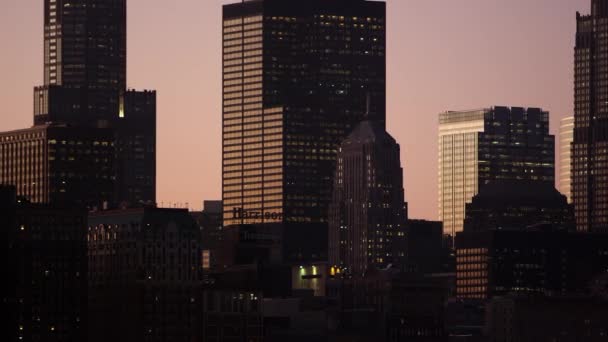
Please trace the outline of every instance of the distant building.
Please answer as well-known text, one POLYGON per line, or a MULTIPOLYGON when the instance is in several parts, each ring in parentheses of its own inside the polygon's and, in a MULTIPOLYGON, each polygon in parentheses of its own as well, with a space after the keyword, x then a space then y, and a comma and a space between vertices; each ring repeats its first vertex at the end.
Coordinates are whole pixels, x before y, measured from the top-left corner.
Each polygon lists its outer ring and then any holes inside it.
POLYGON ((608 234, 588 234, 539 228, 526 230, 494 230, 482 232, 467 232, 459 233, 456 238, 457 264, 457 294, 458 298, 489 299, 511 293, 554 294, 567 294, 584 292, 589 286, 593 278, 606 273, 608 269, 608 234))
POLYGON ((495 107, 476 111, 448 112, 439 115, 439 208, 440 220, 444 225, 444 233, 453 237, 463 230, 466 204, 488 183, 494 180, 526 180, 543 181, 554 184, 555 176, 555 137, 549 133, 549 113, 539 108, 495 107))
POLYGON ((508 296, 495 298, 488 304, 486 330, 489 342, 526 341, 548 342, 555 341, 573 342, 582 340, 589 341, 600 341, 605 340, 608 333, 608 303, 604 300, 597 298, 585 296, 508 296))
POLYGON ((575 230, 574 214, 572 206, 568 204, 565 196, 559 193, 551 183, 535 181, 498 180, 487 184, 466 206, 466 215, 464 227, 464 232, 476 232, 501 229, 508 230, 524 229, 541 225, 548 225, 555 229, 564 230, 575 230))
POLYGON ((63 205, 76 205, 91 208, 99 208, 114 201, 115 182, 114 177, 114 161, 115 149, 113 132, 107 129, 87 128, 83 127, 78 129, 64 125, 40 125, 29 129, 0 133, 0 183, 15 185, 18 195, 34 203, 51 203, 63 205))
POLYGON ((121 341, 132 340, 183 341, 199 340, 202 300, 200 231, 187 210, 175 209, 142 208, 96 212, 90 214, 88 234, 89 264, 89 310, 90 316, 89 341, 121 341))
POLYGON ((292 230, 327 229, 337 149, 341 142, 363 118, 366 94, 370 94, 374 104, 371 109, 384 122, 386 95, 386 3, 379 1, 266 0, 262 1, 237 1, 223 6, 223 187, 224 225, 275 223, 286 225, 292 230))
POLYGON ((604 84, 604 76, 607 71, 608 55, 599 52, 608 48, 608 41, 604 38, 608 31, 608 27, 605 23, 608 19, 608 7, 605 0, 591 0, 591 15, 582 15, 577 12, 576 18, 577 28, 574 52, 574 137, 572 153, 572 191, 576 217, 577 229, 584 231, 608 231, 608 96, 608 89, 604 84))
POLYGON ((572 144, 574 140, 574 117, 568 117, 561 120, 560 124, 559 141, 559 157, 560 161, 559 172, 559 191, 567 197, 568 203, 572 203, 572 162, 573 164, 572 155, 572 144))
POLYGON ((86 341, 87 317, 87 257, 86 234, 86 211, 82 209, 67 209, 56 206, 32 204, 16 197, 16 190, 12 187, 0 186, 0 234, 2 243, 0 247, 3 263, 3 288, 1 300, 5 314, 2 336, 4 341, 86 341))
POLYGON ((355 129, 342 143, 338 151, 336 171, 332 203, 330 208, 329 231, 329 260, 331 265, 339 268, 350 274, 361 275, 371 268, 384 268, 391 264, 402 264, 405 257, 400 241, 404 241, 404 227, 407 217, 403 186, 403 171, 400 160, 400 148, 397 142, 385 129, 383 124, 371 117, 358 125, 355 129))
POLYGON ((443 243, 443 229, 442 222, 418 220, 408 220, 404 231, 405 235, 404 242, 405 259, 406 263, 405 268, 408 272, 423 274, 428 274, 448 272, 449 270, 444 267, 446 250, 443 243))
POLYGON ((212 269, 217 270, 220 266, 218 259, 222 253, 221 251, 223 234, 222 201, 204 201, 203 210, 200 212, 191 212, 192 217, 195 219, 199 227, 201 234, 201 245, 203 249, 202 253, 203 263, 203 269, 207 270, 212 269))

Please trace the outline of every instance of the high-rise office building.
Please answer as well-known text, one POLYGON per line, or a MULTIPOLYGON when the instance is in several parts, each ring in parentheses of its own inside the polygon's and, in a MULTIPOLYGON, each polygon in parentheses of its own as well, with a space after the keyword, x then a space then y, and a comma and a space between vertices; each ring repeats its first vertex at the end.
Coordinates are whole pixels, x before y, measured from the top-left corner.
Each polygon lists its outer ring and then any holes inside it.
POLYGON ((113 163, 115 154, 114 137, 112 130, 88 127, 81 127, 77 129, 63 125, 39 125, 29 129, 0 133, 0 183, 14 185, 19 195, 35 203, 50 203, 102 208, 105 203, 111 203, 114 199, 114 190, 115 184, 113 163))
POLYGON ((608 47, 608 41, 604 38, 608 33, 608 0, 591 0, 591 15, 582 16, 577 12, 577 27, 575 51, 574 77, 575 95, 575 115, 573 151, 573 170, 572 191, 577 223, 577 229, 584 231, 608 231, 608 88, 604 86, 608 73, 608 55, 604 52, 608 47))
POLYGON ((327 223, 337 148, 341 142, 364 117, 366 94, 370 94, 373 105, 371 111, 384 123, 386 83, 385 3, 360 0, 346 1, 301 0, 297 1, 261 0, 225 5, 223 9, 223 187, 224 225, 270 223, 290 225, 309 224, 327 227, 327 223))
POLYGON ((440 219, 444 224, 444 233, 453 236, 462 230, 465 216, 465 207, 484 185, 494 180, 524 180, 545 181, 554 184, 555 176, 555 137, 549 134, 549 113, 538 108, 494 107, 493 108, 470 111, 441 113, 439 119, 439 209, 440 219))
POLYGON ((17 186, 18 194, 34 202, 56 202, 56 199, 94 207, 123 204, 138 205, 155 202, 156 156, 156 93, 152 91, 139 92, 126 89, 126 0, 44 0, 44 85, 34 89, 34 128, 4 133, 0 137, 1 152, 0 166, 10 171, 0 172, 0 181, 17 186), (41 140, 30 143, 22 140, 34 140, 48 135, 48 143, 41 140), (113 155, 108 158, 105 149, 112 147, 113 155), (61 163, 63 156, 70 163, 61 163), (60 138, 52 137, 60 131, 60 138))
POLYGON ((372 120, 365 120, 343 141, 338 151, 332 203, 330 207, 329 232, 329 258, 331 266, 337 267, 347 273, 360 276, 370 269, 381 269, 391 264, 403 266, 405 257, 404 244, 399 242, 404 240, 404 227, 407 220, 406 205, 404 200, 403 175, 400 159, 400 148, 397 142, 384 128, 380 122, 372 120))
POLYGON ((574 117, 568 117, 561 120, 560 126, 559 137, 559 191, 567 197, 569 203, 572 203, 572 190, 571 186, 572 182, 572 144, 574 140, 574 117))
POLYGON ((48 122, 74 122, 95 126, 109 122, 121 112, 121 98, 126 88, 126 0, 44 0, 44 85, 35 89, 35 123, 40 124, 48 122), (66 107, 77 109, 65 111, 66 107), (45 103, 52 104, 48 108, 45 103))

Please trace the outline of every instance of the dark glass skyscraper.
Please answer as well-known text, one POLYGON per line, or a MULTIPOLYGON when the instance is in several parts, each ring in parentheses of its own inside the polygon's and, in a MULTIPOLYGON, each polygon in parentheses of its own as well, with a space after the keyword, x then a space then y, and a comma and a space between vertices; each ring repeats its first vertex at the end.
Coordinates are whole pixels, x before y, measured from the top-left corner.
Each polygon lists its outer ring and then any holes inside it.
POLYGON ((61 121, 76 122, 91 125, 103 124, 103 121, 109 121, 118 116, 121 109, 121 98, 126 88, 126 0, 44 0, 44 85, 35 89, 35 102, 62 103, 62 108, 39 106, 35 112, 35 123, 40 123, 61 121))
POLYGON ((393 137, 388 134, 381 123, 373 120, 365 120, 342 142, 337 155, 337 163, 329 223, 329 263, 349 274, 361 276, 370 269, 383 268, 390 264, 401 265, 405 255, 404 244, 399 242, 405 239, 404 227, 407 220, 406 206, 404 201, 403 174, 400 159, 400 147, 393 137))
POLYGON ((591 15, 583 16, 577 13, 577 28, 575 52, 575 119, 574 130, 572 184, 572 193, 578 229, 584 231, 608 231, 608 89, 606 85, 608 81, 608 42, 605 38, 608 33, 608 0, 592 0, 591 15))
POLYGON ((225 5, 223 12, 223 196, 225 225, 266 223, 307 224, 327 225, 337 146, 364 117, 366 94, 370 94, 373 105, 371 110, 384 124, 386 84, 385 41, 386 11, 384 2, 337 0, 333 1, 307 0, 292 1, 260 0, 225 5))
POLYGON ((0 183, 16 185, 18 194, 36 202, 59 202, 97 207, 122 204, 135 205, 155 202, 156 154, 156 93, 152 91, 139 92, 126 89, 126 0, 44 0, 44 85, 34 89, 34 128, 0 134, 0 183))

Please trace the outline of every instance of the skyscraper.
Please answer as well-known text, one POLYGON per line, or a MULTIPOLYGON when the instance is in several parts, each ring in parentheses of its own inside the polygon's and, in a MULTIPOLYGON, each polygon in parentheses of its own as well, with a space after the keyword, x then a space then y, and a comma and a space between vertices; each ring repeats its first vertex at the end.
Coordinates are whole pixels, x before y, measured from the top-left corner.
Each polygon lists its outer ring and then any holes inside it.
POLYGON ((403 171, 400 161, 400 147, 393 137, 388 134, 381 123, 371 120, 364 120, 344 141, 338 150, 336 173, 329 222, 329 258, 331 266, 335 266, 350 274, 362 276, 368 269, 379 269, 391 264, 400 264, 404 257, 404 244, 398 243, 404 239, 404 229, 407 217, 403 186, 403 171))
POLYGON ((465 207, 484 185, 494 180, 532 180, 545 181, 554 184, 555 176, 555 158, 554 153, 555 137, 549 134, 549 113, 537 108, 522 108, 492 107, 494 108, 460 112, 448 112, 440 114, 439 139, 439 207, 440 219, 444 224, 444 233, 454 236, 458 232, 462 231, 465 214, 465 207))
POLYGON ((224 225, 270 223, 291 225, 308 224, 327 225, 337 146, 363 118, 366 94, 370 94, 374 105, 370 110, 384 123, 386 83, 385 3, 360 0, 350 1, 301 0, 297 1, 261 0, 224 5, 223 12, 223 184, 224 225))
POLYGON ((608 33, 608 0, 591 0, 591 15, 583 16, 577 13, 577 27, 575 51, 574 79, 575 93, 575 115, 573 152, 572 189, 577 225, 577 229, 584 231, 608 231, 608 89, 605 84, 608 73, 608 54, 604 53, 608 46, 608 41, 604 38, 608 33))
POLYGON ((567 197, 569 203, 572 203, 572 186, 571 188, 572 180, 572 145, 574 138, 574 117, 567 117, 562 119, 560 124, 559 141, 559 151, 560 157, 559 165, 560 163, 559 172, 559 191, 567 197))
POLYGON ((44 0, 44 85, 34 88, 34 128, 3 133, 0 137, 0 182, 16 185, 18 194, 36 202, 69 202, 90 207, 99 207, 105 204, 123 204, 138 205, 155 202, 156 156, 156 93, 152 91, 139 92, 126 89, 126 0, 44 0))

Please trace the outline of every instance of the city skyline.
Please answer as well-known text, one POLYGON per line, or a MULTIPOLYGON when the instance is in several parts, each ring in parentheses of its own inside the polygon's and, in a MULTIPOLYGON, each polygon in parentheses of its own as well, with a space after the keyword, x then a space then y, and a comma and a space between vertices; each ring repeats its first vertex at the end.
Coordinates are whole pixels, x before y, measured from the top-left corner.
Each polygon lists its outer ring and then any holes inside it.
MULTIPOLYGON (((575 11, 589 12, 589 1, 542 1, 533 4, 519 0, 507 5, 484 4, 480 1, 468 0, 465 6, 448 5, 438 1, 423 2, 388 0, 388 65, 387 122, 389 129, 402 146, 406 195, 412 217, 437 218, 436 193, 437 113, 444 111, 488 106, 493 104, 542 107, 551 112, 551 131, 556 134, 559 119, 572 114, 572 53, 575 28, 575 11), (535 79, 519 84, 532 72, 537 72, 535 79), (452 25, 463 25, 461 30, 455 30, 452 25), (477 47, 480 53, 473 53, 470 47, 477 47), (544 26, 534 19, 540 16, 544 26)), ((130 7, 128 80, 130 89, 144 84, 159 90, 158 202, 189 202, 195 208, 205 199, 221 197, 221 24, 219 18, 221 5, 234 1, 187 2, 178 6, 152 1, 131 1, 130 7), (174 25, 152 25, 166 16, 166 21, 175 20, 174 25), (170 153, 179 147, 203 153, 170 153), (217 52, 206 55, 210 42, 214 42, 217 52), (200 43, 181 44, 191 38, 200 43), (168 57, 159 51, 169 51, 174 54, 168 57), (200 132, 207 127, 213 127, 212 132, 200 132), (203 19, 195 14, 207 13, 203 19), (180 65, 175 70, 168 65, 180 65)), ((14 81, 0 85, 6 110, 0 123, 0 131, 29 126, 31 122, 31 85, 41 83, 40 21, 43 13, 38 4, 12 0, 3 3, 0 42, 10 48, 0 71, 14 81), (22 32, 22 39, 15 40, 11 32, 22 32)))

